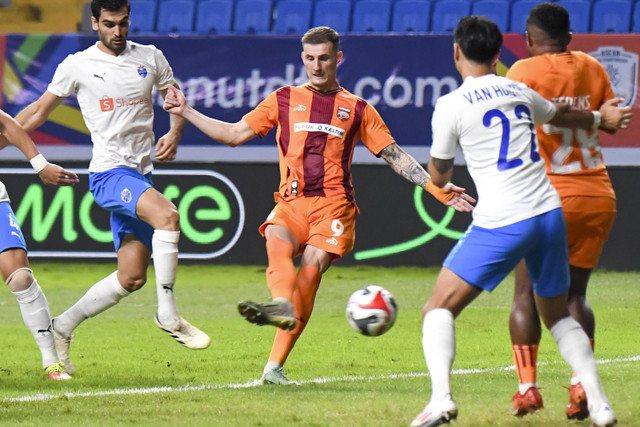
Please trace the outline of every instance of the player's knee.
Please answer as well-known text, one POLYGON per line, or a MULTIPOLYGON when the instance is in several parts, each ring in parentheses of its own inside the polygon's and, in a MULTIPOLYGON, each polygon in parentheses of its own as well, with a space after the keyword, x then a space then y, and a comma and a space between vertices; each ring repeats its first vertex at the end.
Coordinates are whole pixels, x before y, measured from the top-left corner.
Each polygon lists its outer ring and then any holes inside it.
POLYGON ((146 283, 147 279, 146 274, 140 275, 135 275, 120 277, 118 279, 122 287, 129 292, 133 292, 138 290, 143 287, 146 283))
POLYGON ((34 277, 31 269, 27 267, 22 267, 17 269, 13 272, 9 276, 6 281, 7 286, 12 292, 16 292, 23 291, 29 288, 34 281, 34 277))

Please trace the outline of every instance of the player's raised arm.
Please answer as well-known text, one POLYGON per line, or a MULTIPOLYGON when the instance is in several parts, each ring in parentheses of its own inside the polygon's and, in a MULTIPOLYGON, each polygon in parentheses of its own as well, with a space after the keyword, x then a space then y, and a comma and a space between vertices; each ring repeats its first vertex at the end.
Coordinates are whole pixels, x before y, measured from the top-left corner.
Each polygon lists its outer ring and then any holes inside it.
POLYGON ((36 146, 27 133, 20 125, 17 121, 0 109, 0 131, 3 135, 3 139, 19 148, 31 163, 33 167, 45 184, 61 186, 73 185, 80 181, 75 173, 66 170, 57 165, 50 164, 38 150, 36 146))
POLYGON ((620 98, 613 98, 602 105, 599 111, 590 111, 580 110, 565 104, 556 104, 556 115, 548 122, 553 125, 560 127, 589 129, 594 127, 594 126, 613 134, 617 129, 626 128, 630 122, 632 113, 630 107, 616 107, 621 100, 620 98))
POLYGON ((475 203, 476 200, 464 193, 465 189, 446 182, 443 186, 438 186, 433 183, 430 176, 425 170, 412 156, 406 153, 398 144, 394 143, 384 148, 379 155, 386 161, 397 174, 416 185, 426 189, 430 193, 437 199, 444 204, 462 212, 469 212, 473 210, 471 203, 475 203))
POLYGON ((237 146, 257 136, 248 124, 243 119, 235 123, 230 123, 211 118, 199 112, 187 104, 183 93, 174 87, 170 85, 167 90, 167 95, 164 101, 164 109, 170 113, 183 117, 211 138, 223 144, 233 147, 237 146))

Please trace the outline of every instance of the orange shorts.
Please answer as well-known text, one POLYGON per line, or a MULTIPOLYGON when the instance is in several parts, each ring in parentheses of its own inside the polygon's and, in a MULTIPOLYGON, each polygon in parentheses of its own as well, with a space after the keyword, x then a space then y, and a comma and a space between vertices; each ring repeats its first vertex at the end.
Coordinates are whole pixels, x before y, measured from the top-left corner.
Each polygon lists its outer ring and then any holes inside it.
POLYGON ((612 227, 616 214, 616 200, 608 197, 568 196, 561 198, 567 229, 567 236, 569 248, 569 262, 571 266, 592 269, 596 266, 604 244, 612 227))
POLYGON ((311 245, 337 257, 341 257, 353 249, 355 238, 355 218, 358 212, 356 204, 343 197, 315 197, 300 197, 287 201, 280 199, 263 224, 259 227, 259 231, 264 237, 264 232, 267 226, 271 224, 279 225, 284 227, 294 234, 300 243, 301 250, 307 245, 311 245))

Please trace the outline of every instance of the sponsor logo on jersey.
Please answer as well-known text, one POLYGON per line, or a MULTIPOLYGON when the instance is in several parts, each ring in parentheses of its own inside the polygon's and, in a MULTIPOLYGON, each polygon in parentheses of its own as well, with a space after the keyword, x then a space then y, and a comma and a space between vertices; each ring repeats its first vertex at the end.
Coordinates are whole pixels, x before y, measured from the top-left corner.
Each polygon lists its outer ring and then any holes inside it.
POLYGON ((100 108, 102 112, 112 111, 116 108, 131 107, 137 107, 145 105, 150 103, 150 98, 135 98, 131 99, 117 98, 114 99, 105 95, 99 100, 100 104, 100 108))
POLYGON ((104 75, 105 77, 106 73, 104 73, 101 75, 95 74, 94 72, 93 77, 96 78, 97 78, 103 81, 104 82, 105 82, 104 75))
POLYGON ((331 238, 325 240, 325 242, 335 246, 339 245, 338 244, 338 242, 336 238, 335 237, 331 237, 331 238))
POLYGON ((132 195, 129 189, 127 188, 126 188, 122 190, 121 194, 121 198, 124 203, 128 203, 131 202, 132 199, 132 195))
POLYGON ((100 108, 102 112, 105 112, 114 110, 114 99, 109 97, 106 95, 101 98, 100 100, 100 108))
POLYGON ((148 73, 146 67, 142 65, 140 65, 137 69, 138 74, 143 78, 146 78, 148 73))
POLYGON ((306 107, 304 105, 300 104, 292 109, 294 110, 292 111, 297 111, 302 112, 306 111, 306 107))
POLYGON ((617 46, 600 46, 597 51, 588 53, 599 61, 608 73, 614 94, 624 100, 619 106, 632 106, 636 99, 638 84, 638 55, 632 52, 625 51, 623 47, 617 46))
POLYGON ((338 106, 337 113, 337 117, 342 120, 347 120, 349 119, 351 110, 344 107, 342 107, 338 106))
POLYGON ((294 123, 294 132, 304 132, 302 131, 311 132, 321 132, 329 134, 341 138, 344 136, 345 130, 329 124, 315 123, 302 122, 300 123, 294 123))

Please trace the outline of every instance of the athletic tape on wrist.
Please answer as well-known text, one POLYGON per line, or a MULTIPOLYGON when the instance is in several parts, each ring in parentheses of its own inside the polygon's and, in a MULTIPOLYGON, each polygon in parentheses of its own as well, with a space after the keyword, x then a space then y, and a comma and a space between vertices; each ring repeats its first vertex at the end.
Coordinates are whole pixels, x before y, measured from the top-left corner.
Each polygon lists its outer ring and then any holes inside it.
POLYGON ((40 173, 49 163, 41 153, 30 159, 30 162, 34 170, 38 173, 40 173))
POLYGON ((594 129, 600 128, 599 127, 601 123, 601 113, 598 111, 592 111, 593 116, 594 120, 594 124, 593 125, 594 129))

